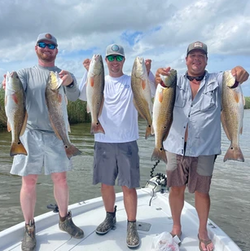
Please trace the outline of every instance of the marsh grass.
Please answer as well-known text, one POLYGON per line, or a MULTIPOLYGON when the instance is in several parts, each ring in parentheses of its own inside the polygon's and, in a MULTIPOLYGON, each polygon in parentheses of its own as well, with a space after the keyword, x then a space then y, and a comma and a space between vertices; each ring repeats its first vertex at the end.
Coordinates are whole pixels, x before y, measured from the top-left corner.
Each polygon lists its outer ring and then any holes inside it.
POLYGON ((245 104, 244 108, 246 109, 250 109, 250 97, 245 97, 245 104))
POLYGON ((78 100, 74 102, 69 101, 68 106, 68 111, 69 123, 72 124, 79 123, 90 122, 91 120, 90 114, 87 113, 86 110, 87 112, 86 106, 87 106, 85 101, 78 100))
POLYGON ((0 89, 0 128, 7 127, 7 119, 5 114, 4 99, 4 90, 2 89, 0 89))

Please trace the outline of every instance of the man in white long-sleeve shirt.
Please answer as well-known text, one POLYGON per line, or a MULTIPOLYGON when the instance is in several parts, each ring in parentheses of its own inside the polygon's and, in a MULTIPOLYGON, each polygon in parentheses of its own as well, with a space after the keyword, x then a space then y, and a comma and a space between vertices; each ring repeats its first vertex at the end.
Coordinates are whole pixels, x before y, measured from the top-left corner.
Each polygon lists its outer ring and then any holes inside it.
MULTIPOLYGON (((127 227, 127 246, 131 248, 139 246, 140 241, 136 226, 137 198, 136 188, 140 186, 139 158, 137 140, 139 138, 138 127, 138 113, 133 102, 133 95, 131 85, 131 77, 123 73, 123 67, 125 60, 124 50, 122 46, 116 44, 112 44, 107 47, 105 60, 108 67, 109 75, 105 76, 104 95, 104 101, 102 111, 99 120, 106 134, 99 133, 95 134, 93 184, 101 183, 101 190, 106 212, 106 219, 96 228, 96 233, 102 235, 107 233, 115 226, 116 222, 115 192, 114 187, 116 178, 119 186, 122 186, 124 197, 124 203, 127 215, 128 222, 127 227)), ((86 72, 79 87, 81 91, 80 100, 86 100, 86 86, 87 74, 86 72)), ((152 81, 154 84, 154 75, 150 72, 151 64, 151 60, 145 60, 147 70, 152 81)), ((83 63, 85 68, 88 70, 90 62, 90 59, 85 59, 83 63)), ((155 89, 153 83, 151 89, 154 93, 155 89)))

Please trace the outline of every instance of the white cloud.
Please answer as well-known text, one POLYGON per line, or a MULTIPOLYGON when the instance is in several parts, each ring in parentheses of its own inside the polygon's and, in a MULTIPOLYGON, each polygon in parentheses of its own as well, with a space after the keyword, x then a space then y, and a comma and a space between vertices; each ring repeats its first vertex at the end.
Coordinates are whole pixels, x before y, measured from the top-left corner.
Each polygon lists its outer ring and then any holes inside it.
MULTIPOLYGON (((171 66, 181 72, 185 72, 185 54, 188 44, 197 40, 207 43, 209 52, 208 69, 214 72, 231 68, 237 65, 241 65, 250 71, 249 57, 250 53, 250 34, 249 30, 250 20, 250 5, 248 0, 200 0, 180 1, 170 0, 158 0, 154 2, 150 0, 129 0, 125 1, 117 0, 28 0, 1 0, 0 5, 0 74, 15 69, 31 66, 37 63, 34 47, 38 33, 49 32, 57 37, 59 45, 59 53, 56 64, 60 67, 72 71, 79 80, 83 73, 82 61, 87 57, 91 58, 94 53, 105 54, 105 49, 108 44, 115 42, 123 45, 126 53, 126 62, 123 69, 127 74, 131 71, 134 59, 137 55, 152 59, 152 69, 153 73, 159 67, 171 66)), ((245 85, 246 91, 250 97, 249 80, 245 85)))

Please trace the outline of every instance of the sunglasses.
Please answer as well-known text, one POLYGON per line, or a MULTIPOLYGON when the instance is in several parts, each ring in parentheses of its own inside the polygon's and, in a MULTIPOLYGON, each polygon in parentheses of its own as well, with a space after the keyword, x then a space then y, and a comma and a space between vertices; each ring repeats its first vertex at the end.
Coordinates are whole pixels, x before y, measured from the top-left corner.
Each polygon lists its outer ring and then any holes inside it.
POLYGON ((110 55, 108 56, 107 57, 108 61, 111 62, 113 62, 116 58, 116 61, 121 62, 124 58, 124 56, 118 55, 110 55))
POLYGON ((46 46, 50 49, 54 50, 57 46, 54 44, 48 44, 44 42, 39 42, 38 45, 40 48, 45 48, 46 46))

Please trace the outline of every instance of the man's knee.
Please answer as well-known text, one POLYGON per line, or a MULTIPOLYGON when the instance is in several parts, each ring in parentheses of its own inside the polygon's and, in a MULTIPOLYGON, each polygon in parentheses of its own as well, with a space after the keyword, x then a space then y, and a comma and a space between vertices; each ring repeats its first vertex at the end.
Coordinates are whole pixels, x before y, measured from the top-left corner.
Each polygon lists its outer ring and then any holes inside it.
POLYGON ((174 186, 170 187, 170 190, 172 194, 176 196, 183 195, 185 191, 186 186, 185 185, 183 186, 174 186))

